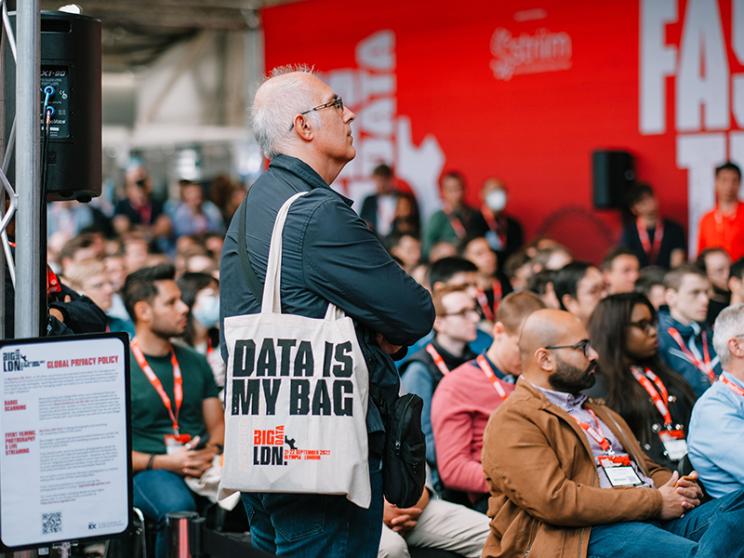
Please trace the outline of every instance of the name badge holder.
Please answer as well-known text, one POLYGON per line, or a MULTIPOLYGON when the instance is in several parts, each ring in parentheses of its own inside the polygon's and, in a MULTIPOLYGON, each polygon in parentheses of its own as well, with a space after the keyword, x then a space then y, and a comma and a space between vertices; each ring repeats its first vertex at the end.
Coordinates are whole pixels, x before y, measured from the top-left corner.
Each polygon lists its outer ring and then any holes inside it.
POLYGON ((598 463, 603 470, 610 484, 614 488, 632 487, 643 485, 643 481, 632 466, 630 456, 626 454, 619 454, 610 453, 597 457, 598 463))
POLYGON ((658 434, 667 456, 674 461, 680 461, 687 455, 688 451, 684 428, 681 424, 674 425, 668 403, 672 400, 665 386, 659 377, 649 369, 642 371, 636 367, 631 369, 635 378, 650 396, 655 407, 663 418, 664 425, 653 425, 653 430, 658 434))
POLYGON ((581 428, 596 442, 604 453, 603 455, 597 456, 597 462, 604 472, 611 486, 615 488, 639 486, 644 484, 642 480, 632 466, 631 460, 629 454, 616 454, 612 448, 611 444, 607 438, 603 435, 600 422, 596 415, 591 409, 586 409, 592 416, 594 421, 594 425, 589 424, 581 421, 577 418, 573 417, 581 428))

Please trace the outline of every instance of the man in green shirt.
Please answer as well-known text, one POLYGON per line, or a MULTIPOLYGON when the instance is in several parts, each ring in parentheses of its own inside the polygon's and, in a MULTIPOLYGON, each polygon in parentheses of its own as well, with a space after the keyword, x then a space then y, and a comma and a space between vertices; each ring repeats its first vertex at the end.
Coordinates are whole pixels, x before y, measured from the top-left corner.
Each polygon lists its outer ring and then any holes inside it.
POLYGON ((456 245, 465 238, 469 236, 486 234, 488 227, 482 215, 476 210, 465 203, 465 183, 464 178, 458 171, 449 171, 442 176, 440 190, 442 201, 442 208, 431 215, 424 228, 423 249, 424 256, 428 258, 431 250, 437 243, 444 242, 456 245))
POLYGON ((198 478, 211 467, 215 455, 221 453, 224 434, 223 408, 211 370, 205 358, 191 349, 171 343, 171 338, 182 335, 187 324, 188 308, 182 301, 172 265, 160 265, 142 269, 127 276, 123 291, 125 305, 134 322, 136 334, 131 346, 131 401, 132 457, 134 476, 134 504, 147 516, 157 522, 156 557, 164 558, 168 551, 168 542, 163 531, 166 515, 173 512, 193 511, 197 508, 194 496, 184 480, 189 477, 198 478))

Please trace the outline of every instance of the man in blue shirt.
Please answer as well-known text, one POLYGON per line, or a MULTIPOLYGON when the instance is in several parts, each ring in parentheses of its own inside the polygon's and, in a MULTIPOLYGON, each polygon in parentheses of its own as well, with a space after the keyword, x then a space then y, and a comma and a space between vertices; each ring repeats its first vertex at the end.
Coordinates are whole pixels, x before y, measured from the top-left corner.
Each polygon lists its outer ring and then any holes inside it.
POLYGON ((688 440, 690 461, 698 472, 703 486, 712 497, 717 498, 744 488, 744 304, 738 304, 722 311, 715 322, 713 343, 725 369, 718 382, 712 385, 698 401, 693 410, 688 440))
POLYGON ((705 322, 708 310, 710 283, 702 270, 692 265, 683 265, 667 273, 664 280, 666 301, 670 311, 663 310, 659 312, 659 354, 668 366, 680 374, 689 384, 697 396, 702 395, 715 381, 721 370, 720 362, 712 342, 712 332, 705 322))

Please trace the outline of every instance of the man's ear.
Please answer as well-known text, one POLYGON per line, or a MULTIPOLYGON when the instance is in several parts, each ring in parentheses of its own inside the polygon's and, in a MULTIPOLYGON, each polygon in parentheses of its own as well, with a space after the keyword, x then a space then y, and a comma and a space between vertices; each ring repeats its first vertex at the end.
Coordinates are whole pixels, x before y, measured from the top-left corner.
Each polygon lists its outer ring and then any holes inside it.
POLYGON ((536 349, 535 355, 535 359, 538 365, 543 371, 548 372, 552 372, 554 369, 554 358, 551 352, 544 348, 536 349))
POLYGON ((677 298, 677 294, 678 294, 676 290, 670 288, 666 288, 668 289, 665 289, 665 300, 667 304, 671 307, 672 307, 676 304, 677 298))
POLYGON ((302 115, 297 114, 293 122, 293 127, 292 131, 301 139, 304 141, 311 141, 314 137, 314 131, 312 127, 309 119, 307 119, 302 115))
POLYGON ((135 315, 132 317, 135 322, 137 321, 148 322, 152 321, 152 308, 148 302, 144 300, 139 300, 141 301, 136 302, 133 309, 135 315))
POLYGON ((506 332, 506 328, 502 322, 496 321, 498 322, 495 322, 492 328, 492 336, 495 337, 502 334, 506 332))

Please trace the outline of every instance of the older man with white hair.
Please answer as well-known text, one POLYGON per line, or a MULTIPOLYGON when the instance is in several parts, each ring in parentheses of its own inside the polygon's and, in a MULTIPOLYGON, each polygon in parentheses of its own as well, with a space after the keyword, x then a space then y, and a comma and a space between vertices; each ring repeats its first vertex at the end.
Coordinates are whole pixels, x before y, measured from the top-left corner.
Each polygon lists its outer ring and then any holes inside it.
POLYGON ((723 366, 723 371, 718 381, 711 386, 698 401, 693 409, 688 440, 690 461, 698 472, 703 486, 712 497, 719 498, 735 491, 744 489, 744 304, 738 304, 724 309, 715 321, 713 343, 723 366))
MULTIPOLYGON (((272 230, 279 208, 296 193, 308 192, 292 203, 284 226, 281 270, 282 312, 312 318, 323 318, 330 301, 352 318, 369 373, 370 395, 367 418, 372 499, 368 510, 355 505, 341 495, 248 493, 243 496, 254 546, 279 556, 371 558, 377 554, 383 518, 382 457, 385 441, 384 414, 399 395, 399 377, 390 355, 429 333, 435 316, 430 295, 397 265, 365 223, 351 208, 351 201, 329 187, 347 163, 355 157, 351 126, 355 115, 331 88, 303 67, 275 70, 257 91, 252 109, 253 131, 271 165, 252 186, 227 231, 221 262, 221 313, 223 318, 259 312, 272 230), (246 257, 256 276, 252 280, 240 261, 246 257), (243 212, 246 229, 240 227, 243 212)), ((221 353, 226 356, 224 340, 221 353)))

